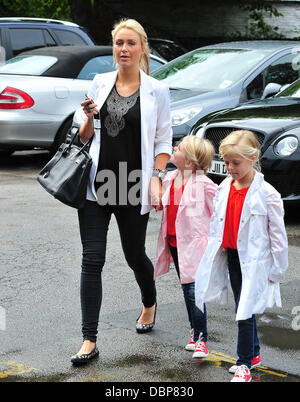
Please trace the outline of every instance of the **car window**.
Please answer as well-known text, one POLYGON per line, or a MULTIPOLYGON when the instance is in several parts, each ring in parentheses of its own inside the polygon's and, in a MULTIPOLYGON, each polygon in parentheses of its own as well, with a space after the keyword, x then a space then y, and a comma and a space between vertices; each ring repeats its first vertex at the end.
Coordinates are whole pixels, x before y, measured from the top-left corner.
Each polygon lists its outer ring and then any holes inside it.
POLYGON ((282 57, 268 67, 265 72, 265 84, 272 82, 279 83, 277 84, 283 85, 291 83, 299 78, 299 68, 300 66, 298 62, 296 69, 294 61, 299 57, 299 53, 293 53, 282 57))
POLYGON ((262 96, 264 88, 264 73, 261 73, 253 79, 249 84, 246 89, 247 97, 248 100, 253 99, 258 99, 262 96))
POLYGON ((13 55, 15 56, 21 52, 35 48, 44 46, 46 45, 42 29, 32 28, 9 28, 9 31, 12 49, 13 55))
POLYGON ((55 34, 58 38, 61 41, 62 45, 86 45, 86 42, 77 34, 73 32, 65 30, 57 29, 53 29, 53 30, 55 34))
POLYGON ((45 41, 47 46, 53 46, 57 45, 55 41, 51 35, 47 30, 44 30, 45 41))
POLYGON ((300 80, 297 80, 297 81, 281 92, 276 95, 276 97, 289 97, 300 98, 300 80))
POLYGON ((0 65, 1 65, 5 62, 6 58, 6 52, 4 47, 2 47, 2 32, 0 28, 0 65))
POLYGON ((150 72, 152 72, 157 69, 163 65, 164 65, 164 64, 158 61, 151 58, 150 59, 150 72))
POLYGON ((153 53, 159 56, 164 58, 169 61, 170 61, 188 52, 187 51, 187 50, 180 46, 174 43, 170 42, 165 42, 161 41, 163 42, 152 43, 150 42, 151 49, 151 53, 153 53))
POLYGON ((113 64, 113 56, 111 55, 106 55, 104 56, 99 56, 89 60, 84 66, 80 72, 77 77, 79 79, 92 80, 96 74, 114 71, 115 69, 114 65, 113 64))
POLYGON ((57 62, 57 58, 52 56, 33 55, 29 56, 18 56, 9 60, 4 64, 0 67, 0 74, 15 74, 30 75, 39 76, 57 62))
POLYGON ((271 64, 250 83, 247 88, 247 99, 257 99, 261 97, 263 93, 265 86, 269 83, 276 83, 282 85, 289 84, 297 80, 300 76, 299 72, 300 68, 299 57, 300 53, 291 53, 280 58, 271 64))
POLYGON ((190 89, 196 89, 208 91, 212 91, 229 87, 243 77, 243 75, 261 61, 270 52, 266 51, 258 51, 246 49, 228 49, 214 48, 212 49, 198 49, 188 53, 168 63, 159 69, 153 74, 154 78, 162 80, 171 87, 176 87, 190 89))

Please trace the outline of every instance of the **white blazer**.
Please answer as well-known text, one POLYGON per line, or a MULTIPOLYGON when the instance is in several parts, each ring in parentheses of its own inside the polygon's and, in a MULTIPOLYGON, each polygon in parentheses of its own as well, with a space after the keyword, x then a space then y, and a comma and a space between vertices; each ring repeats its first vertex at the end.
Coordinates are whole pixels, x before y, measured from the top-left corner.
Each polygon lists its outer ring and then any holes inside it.
MULTIPOLYGON (((141 80, 140 91, 141 127, 141 142, 142 178, 142 203, 141 214, 145 214, 152 209, 151 202, 149 195, 149 186, 155 157, 159 154, 164 153, 171 155, 172 151, 172 132, 170 110, 170 96, 168 87, 161 82, 149 76, 140 69, 140 76, 141 80)), ((116 81, 117 75, 117 71, 96 75, 88 92, 88 96, 94 100, 100 110, 112 89, 116 81)), ((100 143, 101 128, 95 128, 95 134, 89 152, 93 161, 87 193, 87 200, 97 201, 97 197, 94 185, 97 169, 100 151, 100 143)), ((81 108, 76 111, 73 121, 78 125, 83 124, 86 116, 81 108)))
MULTIPOLYGON (((275 305, 281 307, 281 300, 279 282, 288 266, 288 242, 283 218, 284 214, 283 205, 280 195, 269 183, 265 182, 262 174, 257 171, 244 200, 237 240, 237 249, 239 257, 242 275, 242 285, 239 303, 235 320, 245 320, 254 314, 263 313, 265 308, 275 305), (272 285, 269 280, 276 282, 272 285)), ((223 236, 228 197, 232 180, 229 176, 220 184, 214 199, 214 210, 211 220, 208 244, 196 273, 195 292, 196 305, 203 311, 203 303, 214 300, 225 304, 228 299, 228 292, 230 288, 227 263, 227 254, 221 246, 223 236)))

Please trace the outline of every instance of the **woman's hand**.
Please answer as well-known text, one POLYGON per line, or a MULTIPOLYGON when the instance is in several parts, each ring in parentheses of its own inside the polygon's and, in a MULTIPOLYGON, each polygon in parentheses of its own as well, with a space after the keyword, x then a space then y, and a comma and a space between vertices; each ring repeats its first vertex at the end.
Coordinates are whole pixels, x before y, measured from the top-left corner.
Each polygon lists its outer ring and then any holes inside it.
POLYGON ((93 115, 100 113, 98 112, 100 111, 96 108, 97 106, 92 99, 85 99, 81 104, 82 107, 84 112, 89 119, 92 119, 93 115))
POLYGON ((149 190, 149 194, 151 198, 151 205, 156 209, 154 210, 158 211, 163 209, 162 204, 162 184, 159 178, 157 177, 152 177, 150 183, 149 190))
POLYGON ((86 114, 87 118, 82 125, 79 130, 80 139, 84 144, 94 135, 94 131, 93 122, 92 120, 93 116, 99 113, 98 109, 95 107, 97 106, 92 99, 85 99, 81 104, 82 107, 85 114, 86 114))

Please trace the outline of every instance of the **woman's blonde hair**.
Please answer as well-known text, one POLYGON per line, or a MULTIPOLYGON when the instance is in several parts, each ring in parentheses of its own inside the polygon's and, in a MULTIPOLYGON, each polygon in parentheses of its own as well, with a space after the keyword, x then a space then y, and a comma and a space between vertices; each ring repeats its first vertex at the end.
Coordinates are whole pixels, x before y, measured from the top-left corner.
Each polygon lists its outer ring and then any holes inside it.
POLYGON ((257 138, 253 132, 248 130, 237 130, 232 132, 226 137, 221 141, 219 149, 220 154, 222 158, 229 153, 235 153, 244 158, 251 161, 254 155, 256 159, 253 167, 260 172, 260 165, 259 161, 260 153, 260 144, 257 138))
POLYGON ((191 162, 194 166, 196 170, 202 170, 206 171, 211 165, 213 157, 215 153, 215 150, 211 142, 205 139, 199 138, 195 136, 185 136, 182 140, 183 148, 187 161, 191 162))
MULTIPOLYGON (((123 28, 131 29, 136 32, 139 36, 141 41, 142 48, 144 53, 142 55, 140 61, 140 67, 146 74, 150 75, 150 54, 147 35, 144 29, 140 23, 133 19, 122 19, 114 25, 112 32, 111 31, 113 41, 114 41, 116 33, 123 28)), ((114 62, 116 64, 115 54, 113 52, 114 62)))

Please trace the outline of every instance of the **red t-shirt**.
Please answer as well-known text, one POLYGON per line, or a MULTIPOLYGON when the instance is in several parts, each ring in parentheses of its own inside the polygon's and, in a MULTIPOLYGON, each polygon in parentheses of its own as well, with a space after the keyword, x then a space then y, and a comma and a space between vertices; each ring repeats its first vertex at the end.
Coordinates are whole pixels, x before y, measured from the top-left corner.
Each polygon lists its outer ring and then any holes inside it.
POLYGON ((237 249, 237 241, 240 219, 245 198, 249 187, 244 188, 237 190, 232 182, 228 200, 226 214, 224 230, 223 234, 223 238, 222 247, 227 250, 226 248, 237 249))
POLYGON ((184 185, 181 186, 183 187, 178 188, 174 187, 174 182, 173 180, 170 190, 170 195, 169 204, 167 207, 167 240, 169 244, 173 247, 177 247, 175 223, 179 205, 184 189, 184 185))

